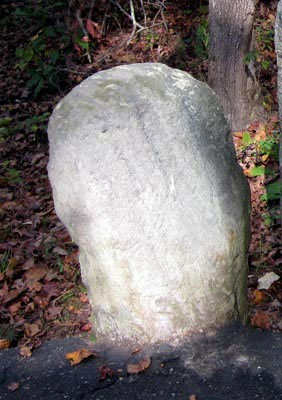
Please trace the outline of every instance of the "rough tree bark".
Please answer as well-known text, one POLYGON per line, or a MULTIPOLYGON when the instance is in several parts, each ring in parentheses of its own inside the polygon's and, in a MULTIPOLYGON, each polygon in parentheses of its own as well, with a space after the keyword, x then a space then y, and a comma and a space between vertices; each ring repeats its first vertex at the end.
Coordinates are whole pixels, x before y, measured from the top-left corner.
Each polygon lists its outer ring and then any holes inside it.
POLYGON ((256 90, 255 78, 251 68, 246 63, 246 55, 250 54, 252 47, 252 37, 254 16, 255 0, 210 0, 209 5, 209 27, 210 39, 209 62, 209 83, 218 96, 224 108, 225 114, 230 124, 233 131, 244 129, 250 121, 256 90))

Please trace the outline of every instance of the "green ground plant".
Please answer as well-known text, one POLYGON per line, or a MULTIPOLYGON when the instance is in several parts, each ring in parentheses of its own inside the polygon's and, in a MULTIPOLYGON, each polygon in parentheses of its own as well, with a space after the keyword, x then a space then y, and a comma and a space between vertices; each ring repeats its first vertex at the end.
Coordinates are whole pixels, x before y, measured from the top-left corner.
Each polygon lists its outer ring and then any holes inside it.
POLYGON ((7 271, 9 263, 9 260, 11 256, 11 252, 10 250, 6 250, 2 256, 1 258, 0 265, 0 272, 3 274, 5 274, 7 271))
POLYGON ((208 25, 208 21, 207 19, 203 19, 198 26, 196 30, 195 41, 194 49, 197 57, 202 60, 208 58, 209 40, 208 25))
POLYGON ((31 37, 23 46, 17 47, 15 54, 18 60, 17 67, 27 72, 29 78, 27 82, 27 88, 37 97, 43 90, 46 92, 53 92, 60 89, 63 79, 63 74, 62 70, 65 63, 65 57, 69 49, 71 42, 70 36, 66 32, 66 28, 62 22, 60 10, 66 6, 65 2, 52 2, 50 1, 46 4, 40 1, 37 7, 28 4, 20 8, 16 8, 13 16, 15 24, 22 24, 26 26, 32 27, 31 37), (58 16, 57 20, 54 16, 58 16))

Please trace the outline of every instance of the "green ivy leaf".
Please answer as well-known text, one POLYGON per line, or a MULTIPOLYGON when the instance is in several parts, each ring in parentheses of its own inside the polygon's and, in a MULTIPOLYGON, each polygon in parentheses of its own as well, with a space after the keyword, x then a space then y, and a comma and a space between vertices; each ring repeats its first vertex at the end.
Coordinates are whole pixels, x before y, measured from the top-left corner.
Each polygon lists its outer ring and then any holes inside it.
POLYGON ((59 52, 57 50, 53 50, 50 55, 50 58, 53 64, 55 64, 59 58, 59 52))
POLYGON ((273 221, 271 217, 267 212, 265 215, 264 213, 263 217, 262 215, 265 226, 269 228, 270 227, 271 227, 273 221))
POLYGON ((15 53, 16 57, 21 58, 23 55, 23 50, 24 52, 23 48, 19 47, 17 47, 15 53))
POLYGON ((262 68, 263 70, 267 70, 268 69, 270 65, 270 61, 266 60, 263 60, 261 63, 262 68))
POLYGON ((265 173, 265 167, 263 166, 257 166, 253 167, 250 171, 251 176, 254 177, 259 176, 263 176, 265 173))
POLYGON ((266 186, 266 193, 260 197, 260 199, 261 201, 276 200, 281 198, 282 196, 282 182, 280 181, 276 181, 278 182, 275 182, 266 186))
POLYGON ((247 132, 243 132, 242 143, 244 147, 247 147, 253 143, 253 139, 251 138, 250 133, 246 131, 247 132))
POLYGON ((48 27, 44 28, 44 34, 48 37, 56 37, 56 33, 54 28, 52 27, 54 26, 46 26, 48 27))
POLYGON ((34 53, 34 52, 31 47, 27 47, 26 50, 25 48, 22 54, 22 57, 25 62, 28 63, 32 60, 34 53))

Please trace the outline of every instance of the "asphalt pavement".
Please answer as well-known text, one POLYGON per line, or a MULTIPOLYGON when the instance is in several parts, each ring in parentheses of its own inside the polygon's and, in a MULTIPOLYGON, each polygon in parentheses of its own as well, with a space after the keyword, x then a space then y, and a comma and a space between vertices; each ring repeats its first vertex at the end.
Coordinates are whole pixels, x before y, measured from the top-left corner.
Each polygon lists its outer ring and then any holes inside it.
POLYGON ((189 339, 179 347, 160 345, 150 349, 140 348, 140 351, 133 354, 128 350, 117 347, 110 347, 103 344, 93 344, 86 339, 74 337, 61 340, 50 340, 34 351, 30 359, 20 356, 18 347, 0 351, 0 400, 61 400, 65 399, 78 400, 147 400, 151 399, 214 400, 267 400, 282 399, 282 335, 253 329, 234 323, 216 332, 199 335, 189 339), (99 357, 91 357, 72 367, 66 358, 66 354, 82 348, 96 352, 99 357), (145 361, 148 365, 148 359, 150 364, 144 371, 136 374, 129 374, 127 370, 129 364, 136 366, 145 361), (105 376, 107 370, 109 375, 105 376))

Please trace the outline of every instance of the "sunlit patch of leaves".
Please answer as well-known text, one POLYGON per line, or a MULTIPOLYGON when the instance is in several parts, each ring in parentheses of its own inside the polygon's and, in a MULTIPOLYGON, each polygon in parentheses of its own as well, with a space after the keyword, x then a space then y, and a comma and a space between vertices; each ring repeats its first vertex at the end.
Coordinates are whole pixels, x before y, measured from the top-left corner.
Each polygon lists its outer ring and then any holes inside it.
POLYGON ((282 315, 281 273, 279 269, 282 264, 282 252, 280 220, 281 222, 280 199, 282 194, 278 160, 279 150, 278 115, 274 113, 267 124, 253 123, 246 132, 235 132, 234 139, 239 161, 248 179, 251 191, 252 213, 251 219, 252 237, 249 260, 250 265, 249 288, 249 299, 251 314, 251 324, 262 329, 282 331, 281 319, 282 315), (259 278, 263 279, 273 274, 277 277, 268 287, 261 288, 259 278))

